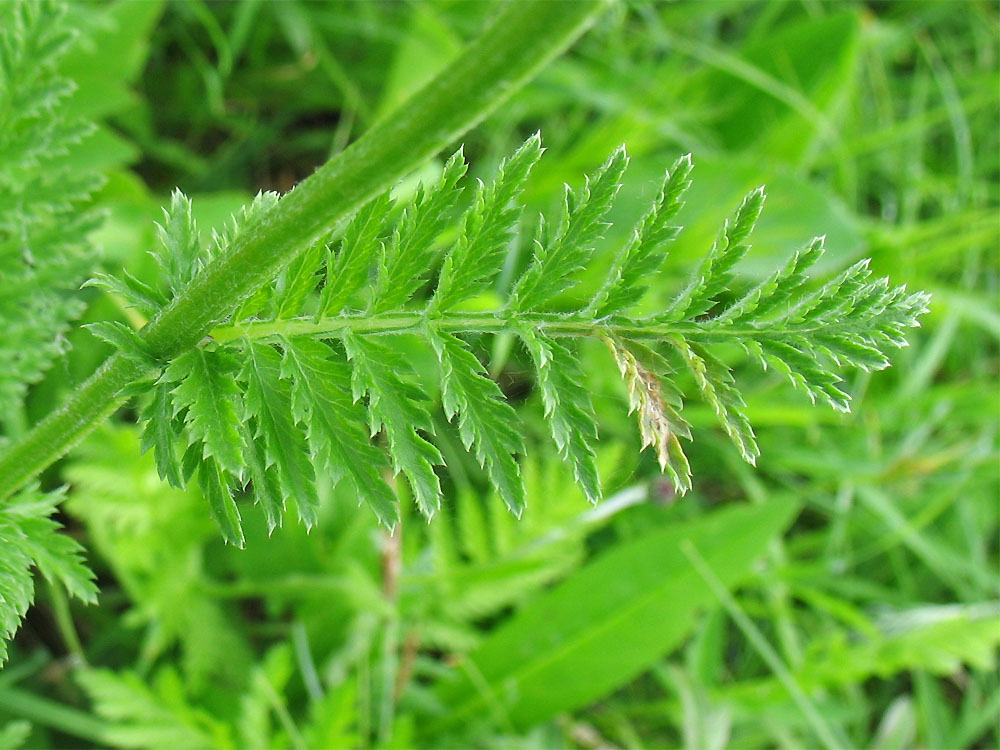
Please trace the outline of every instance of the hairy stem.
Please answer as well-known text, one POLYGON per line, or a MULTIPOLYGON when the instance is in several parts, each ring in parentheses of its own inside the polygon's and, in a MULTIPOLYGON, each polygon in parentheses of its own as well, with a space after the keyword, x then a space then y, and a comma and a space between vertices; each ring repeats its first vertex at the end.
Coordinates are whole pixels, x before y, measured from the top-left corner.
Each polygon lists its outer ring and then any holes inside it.
MULTIPOLYGON (((297 186, 210 265, 140 332, 149 351, 166 362, 195 346, 244 299, 273 278, 284 265, 317 240, 320 235, 474 126, 582 34, 609 0, 577 0, 573 2, 511 2, 492 24, 444 71, 395 112, 297 186)), ((69 399, 0 457, 0 498, 10 495, 68 451, 125 401, 124 387, 153 373, 152 368, 113 354, 69 399)))
POLYGON ((254 321, 213 329, 206 341, 222 344, 238 340, 265 340, 284 337, 339 338, 348 332, 368 334, 393 334, 413 332, 429 323, 452 333, 509 333, 515 331, 518 324, 530 326, 553 336, 593 337, 598 338, 610 335, 621 338, 662 340, 671 335, 680 334, 690 339, 709 338, 764 338, 770 335, 782 336, 791 332, 802 334, 814 331, 815 327, 799 327, 773 330, 730 326, 710 327, 696 323, 682 322, 655 325, 648 322, 626 318, 593 319, 572 317, 559 313, 523 313, 511 314, 499 310, 482 312, 452 313, 437 317, 429 317, 417 312, 392 312, 375 315, 346 315, 320 319, 294 318, 271 321, 254 321))

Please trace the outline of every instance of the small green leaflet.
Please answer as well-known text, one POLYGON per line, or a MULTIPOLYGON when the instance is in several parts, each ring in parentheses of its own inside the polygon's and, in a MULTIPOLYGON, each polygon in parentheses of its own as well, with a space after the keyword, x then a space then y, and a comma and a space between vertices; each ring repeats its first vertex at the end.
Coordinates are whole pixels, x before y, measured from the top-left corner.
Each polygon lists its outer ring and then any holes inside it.
POLYGON ((72 537, 59 533, 61 525, 50 518, 62 500, 63 490, 45 494, 35 488, 29 488, 8 499, 0 502, 0 665, 7 657, 6 643, 14 634, 34 597, 33 566, 49 581, 63 585, 72 596, 89 603, 96 602, 97 591, 93 573, 84 565, 81 546, 72 537))
POLYGON ((747 195, 731 219, 726 221, 713 247, 703 260, 700 267, 688 285, 674 301, 666 313, 660 319, 667 322, 692 319, 710 310, 715 303, 718 294, 730 288, 733 278, 733 268, 747 253, 750 246, 744 242, 749 236, 762 210, 765 198, 764 187, 759 187, 747 195))
POLYGON ((571 463, 576 480, 584 491, 589 501, 596 504, 602 498, 593 445, 597 438, 597 430, 588 390, 576 356, 567 348, 528 326, 519 327, 519 333, 534 362, 546 415, 549 420, 553 436, 561 455, 571 463))
MULTIPOLYGON (((267 525, 269 534, 273 533, 274 529, 282 525, 282 514, 286 507, 285 498, 279 483, 277 467, 268 464, 263 441, 254 439, 250 427, 244 423, 241 428, 247 449, 245 455, 247 466, 247 473, 252 484, 255 503, 262 509, 267 525)), ((300 509, 300 517, 307 526, 311 526, 315 519, 308 509, 304 514, 300 509)))
POLYGON ((226 473, 221 465, 211 456, 204 456, 197 470, 198 485, 209 506, 212 517, 219 528, 225 541, 240 549, 245 548, 245 540, 242 529, 240 513, 233 498, 226 473))
POLYGON ((370 506, 382 523, 391 529, 398 520, 398 508, 394 494, 379 473, 379 467, 385 464, 384 455, 368 440, 364 407, 351 399, 351 371, 346 361, 323 343, 305 339, 283 341, 284 355, 281 366, 281 375, 292 382, 291 416, 305 428, 313 457, 320 459, 334 479, 346 478, 353 487, 359 498, 370 506))
MULTIPOLYGON (((252 435, 255 447, 263 449, 263 467, 272 467, 280 486, 280 496, 294 498, 300 519, 309 527, 315 524, 318 504, 314 470, 309 458, 305 434, 295 425, 292 415, 292 384, 280 378, 281 356, 271 345, 249 342, 245 348, 245 358, 239 378, 247 385, 244 403, 245 417, 253 421, 254 429, 252 435)), ((280 524, 280 516, 272 509, 268 514, 269 525, 280 524)))
POLYGON ((310 293, 316 289, 318 278, 316 270, 326 246, 325 240, 321 240, 287 265, 278 278, 272 302, 275 317, 279 319, 292 317, 296 315, 310 293))
POLYGON ((240 432, 238 398, 241 392, 233 377, 237 362, 231 354, 197 349, 174 360, 162 376, 165 381, 178 383, 172 392, 175 416, 183 413, 191 444, 197 441, 203 445, 203 458, 214 458, 221 468, 240 478, 243 470, 243 442, 240 432))
POLYGON ((468 169, 460 149, 448 160, 437 183, 429 188, 419 187, 413 199, 404 207, 402 215, 390 239, 384 244, 378 267, 378 275, 373 292, 371 312, 378 313, 397 308, 406 302, 423 283, 433 256, 435 241, 450 220, 450 213, 462 191, 455 186, 468 169))
POLYGON ((690 343, 680 336, 672 336, 667 339, 675 348, 688 366, 704 399, 713 409, 727 435, 734 441, 742 457, 749 463, 755 466, 759 451, 755 436, 746 414, 744 401, 740 392, 736 389, 734 379, 730 370, 723 362, 702 347, 690 343))
POLYGON ((317 318, 339 314, 355 295, 367 286, 371 270, 381 246, 380 237, 384 230, 386 218, 392 206, 390 195, 386 193, 363 206, 349 223, 340 242, 339 250, 335 255, 331 252, 327 256, 325 284, 321 293, 317 318))
POLYGON ((543 308, 553 297, 575 285, 574 275, 582 269, 591 257, 594 244, 602 235, 608 225, 604 220, 621 185, 621 179, 628 162, 624 147, 620 147, 594 175, 588 178, 579 192, 574 193, 569 187, 565 188, 563 209, 553 238, 549 241, 542 237, 536 239, 534 256, 528 268, 515 285, 510 302, 511 309, 522 311, 543 308))
POLYGON ((102 273, 98 273, 84 283, 82 287, 97 287, 121 298, 127 306, 136 309, 149 319, 163 306, 167 303, 168 299, 157 290, 137 279, 126 271, 122 269, 120 277, 102 273))
POLYGON ((443 407, 450 420, 458 417, 459 432, 466 449, 474 448, 477 459, 488 475, 494 487, 511 512, 520 518, 525 502, 525 494, 517 463, 513 454, 525 452, 515 411, 506 403, 497 384, 488 378, 480 362, 460 339, 429 324, 427 328, 427 335, 438 357, 441 373, 443 407))
POLYGON ((168 288, 172 294, 176 294, 192 279, 199 268, 197 261, 201 248, 201 242, 196 223, 193 217, 191 201, 177 189, 171 195, 170 207, 164 210, 164 224, 157 224, 159 246, 153 254, 161 268, 168 288))
POLYGON ((152 389, 152 397, 140 416, 145 423, 141 441, 141 449, 143 453, 152 448, 160 478, 166 481, 172 486, 179 488, 184 486, 176 449, 177 433, 174 423, 174 407, 170 395, 172 384, 159 380, 152 389))
POLYGON ((431 518, 440 506, 441 496, 440 482, 433 469, 433 465, 443 465, 444 461, 436 447, 421 436, 417 429, 427 433, 432 432, 431 418, 421 392, 401 375, 412 377, 412 373, 398 354, 374 338, 348 333, 344 338, 345 347, 353 368, 352 379, 355 401, 368 396, 369 421, 373 435, 384 428, 389 444, 389 451, 397 473, 402 471, 409 480, 419 508, 426 518, 431 518))
POLYGON ((521 207, 513 203, 520 195, 531 170, 542 154, 540 133, 530 138, 509 158, 500 165, 496 178, 488 187, 481 183, 477 187, 475 200, 462 216, 458 240, 446 258, 430 308, 430 314, 438 314, 481 292, 499 271, 502 264, 502 257, 521 214, 521 207))
POLYGON ((589 308, 597 318, 619 313, 632 307, 640 301, 648 288, 649 282, 659 270, 665 258, 665 246, 675 238, 681 228, 670 224, 684 204, 682 198, 691 184, 690 175, 693 167, 690 154, 679 158, 667 172, 664 183, 652 207, 639 223, 628 242, 615 258, 604 284, 592 301, 589 308))
POLYGON ((124 356, 135 361, 154 367, 159 367, 158 363, 141 338, 134 329, 118 321, 100 321, 83 326, 100 339, 110 344, 124 356))
POLYGON ((807 281, 806 272, 817 262, 824 252, 824 237, 816 237, 802 250, 797 252, 780 268, 713 319, 719 323, 750 322, 766 319, 768 315, 780 309, 781 305, 793 296, 807 281))

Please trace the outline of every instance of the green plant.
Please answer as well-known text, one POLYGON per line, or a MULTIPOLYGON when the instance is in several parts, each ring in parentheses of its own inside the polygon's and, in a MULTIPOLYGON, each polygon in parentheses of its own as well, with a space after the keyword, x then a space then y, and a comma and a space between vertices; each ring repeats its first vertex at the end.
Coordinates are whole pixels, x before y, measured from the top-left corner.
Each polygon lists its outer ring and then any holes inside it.
MULTIPOLYGON (((9 578, 38 588, 0 671, 0 747, 473 747, 896 748, 997 746, 1000 536, 997 412, 998 170, 996 12, 989 4, 837 3, 629 3, 618 6, 505 104, 394 187, 384 227, 390 240, 418 185, 436 186, 448 155, 462 142, 469 175, 435 244, 425 283, 398 312, 423 314, 477 188, 536 130, 546 148, 512 208, 523 207, 493 282, 445 316, 501 309, 530 261, 538 214, 557 220, 563 182, 578 187, 623 142, 631 160, 590 260, 549 312, 586 310, 679 153, 697 157, 668 257, 628 317, 644 318, 666 310, 710 249, 724 220, 755 184, 768 184, 767 203, 715 313, 758 285, 818 229, 828 233, 825 255, 809 270, 808 289, 866 256, 874 273, 933 293, 934 304, 883 373, 840 368, 852 411, 813 407, 783 374, 724 340, 706 345, 732 372, 761 453, 755 468, 741 459, 684 362, 661 342, 637 342, 671 359, 663 381, 683 393, 692 487, 682 498, 642 442, 614 356, 598 337, 556 337, 579 365, 600 434, 594 445, 603 500, 592 506, 554 441, 533 356, 516 332, 459 334, 516 414, 526 508, 516 518, 442 409, 438 354, 420 331, 377 337, 406 366, 397 371, 431 422, 415 432, 438 450, 441 509, 427 523, 405 472, 393 474, 387 428, 373 438, 399 519, 390 533, 349 484, 315 475, 315 524, 297 522, 294 498, 273 533, 248 484, 233 491, 246 547, 225 544, 194 475, 181 490, 159 479, 155 450, 140 451, 154 390, 137 394, 36 479, 47 498, 26 494, 2 526, 34 530, 9 578), (34 542, 55 545, 76 539, 97 579, 100 606, 87 606, 31 565, 34 542)), ((116 350, 83 325, 117 320, 141 335, 147 317, 111 288, 73 288, 97 270, 133 278, 166 297, 153 249, 175 186, 185 192, 205 250, 258 191, 286 192, 378 122, 400 118, 398 106, 452 63, 507 2, 417 3, 101 0, 69 4, 58 26, 74 33, 52 70, 76 86, 53 110, 53 120, 93 120, 97 127, 58 161, 68 178, 100 173, 104 183, 84 205, 102 216, 60 298, 82 310, 60 335, 60 353, 0 420, 0 442, 15 445, 116 350)), ((327 273, 322 247, 300 316, 314 323, 327 273)), ((189 433, 181 416, 169 429, 180 468, 189 433)), ((344 336, 336 331, 318 342, 344 362, 344 336)), ((350 219, 330 223, 330 251, 336 256, 350 219)), ((375 275, 344 313, 365 313, 375 275)), ((245 338, 214 345, 242 362, 245 338)), ((241 324, 288 321, 263 308, 241 324)), ((249 395, 239 367, 238 414, 249 395)), ((279 338, 252 340, 282 355, 279 338)))
MULTIPOLYGON (((525 499, 516 456, 525 450, 517 417, 463 336, 516 335, 529 353, 554 441, 591 503, 601 498, 594 451, 597 429, 576 349, 587 339, 607 345, 626 383, 630 408, 638 413, 641 435, 680 494, 691 488, 691 473, 679 439, 691 436, 682 412, 681 371, 687 374, 745 460, 754 463, 759 453, 740 389, 720 351, 735 345, 767 367, 776 367, 809 396, 846 411, 849 400, 833 367, 885 368, 887 349, 904 345, 903 333, 926 309, 927 295, 892 287, 859 262, 818 287, 806 275, 824 251, 819 237, 758 284, 735 289, 733 268, 743 257, 764 201, 763 189, 751 191, 724 226, 692 277, 664 310, 638 309, 662 266, 693 165, 685 156, 671 167, 651 208, 618 252, 597 291, 585 298, 570 295, 603 233, 628 160, 622 147, 576 191, 567 188, 557 217, 537 221, 530 257, 502 305, 485 309, 469 302, 494 283, 521 218, 518 197, 542 151, 539 135, 529 138, 474 195, 464 211, 456 213, 466 166, 460 151, 446 162, 437 181, 402 199, 370 195, 434 151, 496 102, 505 76, 525 77, 578 31, 594 8, 565 12, 528 52, 501 65, 489 56, 549 6, 515 6, 501 16, 461 60, 429 86, 403 119, 376 129, 285 197, 263 192, 208 243, 201 241, 188 199, 176 192, 159 233, 160 287, 127 275, 94 279, 151 321, 139 332, 120 322, 92 323, 91 330, 119 350, 68 402, 0 456, 0 488, 10 498, 3 507, 4 566, 12 571, 1 611, 5 633, 12 633, 30 598, 30 564, 86 599, 94 593, 75 544, 63 538, 52 546, 50 515, 59 498, 30 489, 12 494, 126 398, 143 396, 143 448, 153 450, 161 477, 179 488, 194 476, 226 541, 242 548, 246 542, 234 493, 250 485, 271 529, 280 524, 287 497, 307 527, 316 523, 317 478, 346 482, 389 529, 400 517, 394 492, 382 476, 383 453, 369 438, 383 432, 393 471, 406 477, 421 513, 430 518, 440 505, 441 487, 434 467, 445 462, 430 438, 433 421, 420 383, 391 345, 392 337, 414 336, 437 355, 442 406, 511 513, 521 515, 525 499), (424 297, 447 228, 458 227, 430 294, 424 297), (449 104, 475 89, 475 98, 463 108, 449 104)), ((16 5, 19 24, 5 36, 8 47, 28 56, 32 44, 57 48, 41 30, 32 34, 33 12, 16 5)), ((16 66, 4 63, 9 86, 18 81, 16 66)), ((38 92, 51 108, 59 99, 44 88, 38 92)), ((44 290, 44 279, 32 277, 31 285, 44 290)))
MULTIPOLYGON (((925 309, 926 297, 871 279, 864 260, 818 288, 808 285, 806 273, 823 252, 819 237, 758 285, 721 303, 765 198, 762 189, 748 194, 693 277, 665 311, 637 316, 635 308, 662 265, 691 169, 690 158, 681 158, 668 172, 656 201, 618 254, 597 294, 581 303, 555 300, 574 287, 602 231, 628 160, 620 149, 577 191, 568 190, 552 230, 540 219, 531 260, 515 283, 507 303, 494 309, 461 310, 460 305, 493 283, 520 212, 513 203, 542 149, 536 135, 504 163, 494 181, 481 187, 457 222, 458 238, 445 253, 437 286, 427 303, 407 304, 426 283, 466 166, 458 153, 448 160, 437 183, 395 208, 388 193, 366 205, 346 227, 339 242, 317 244, 213 331, 203 345, 171 362, 155 382, 145 417, 144 445, 153 449, 163 478, 178 486, 195 473, 227 542, 244 544, 233 492, 250 480, 271 529, 280 522, 285 498, 294 498, 299 517, 308 527, 315 522, 315 475, 345 480, 390 529, 399 517, 393 494, 378 472, 383 456, 368 438, 384 431, 394 472, 406 475, 422 514, 430 518, 440 505, 440 485, 433 468, 444 460, 426 436, 432 421, 423 393, 428 392, 393 347, 393 337, 413 336, 435 351, 439 365, 443 406, 512 513, 520 515, 525 501, 515 456, 524 450, 515 414, 460 335, 516 333, 530 354, 554 440, 592 503, 601 497, 593 447, 597 429, 575 349, 586 338, 605 342, 621 371, 644 438, 681 494, 690 488, 690 470, 678 437, 690 437, 675 373, 686 370, 745 459, 753 464, 759 452, 732 372, 714 350, 719 344, 736 343, 766 366, 776 366, 809 395, 844 411, 849 405, 832 365, 880 369, 888 365, 883 350, 904 344, 903 333, 925 309)), ((175 194, 157 254, 169 290, 143 290, 104 280, 147 316, 156 315, 155 301, 177 292, 278 198, 265 193, 205 253, 185 199, 175 194)), ((139 336, 121 324, 94 328, 126 356, 157 367, 139 336)))

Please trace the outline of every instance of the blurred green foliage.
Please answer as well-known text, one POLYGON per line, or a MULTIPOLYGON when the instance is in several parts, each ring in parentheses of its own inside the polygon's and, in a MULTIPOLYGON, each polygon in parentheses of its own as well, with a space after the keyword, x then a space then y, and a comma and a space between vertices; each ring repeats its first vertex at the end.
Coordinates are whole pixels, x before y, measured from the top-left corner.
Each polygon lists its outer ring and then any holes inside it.
MULTIPOLYGON (((100 578, 100 606, 69 606, 63 590, 49 586, 31 612, 0 675, 0 747, 524 747, 989 747, 998 744, 1000 624, 998 412, 1000 146, 997 5, 990 2, 771 2, 622 3, 573 49, 464 140, 472 170, 483 176, 537 128, 543 131, 549 152, 532 177, 526 197, 535 209, 625 141, 634 161, 613 218, 626 227, 650 201, 662 171, 679 153, 694 152, 697 178, 680 221, 687 227, 672 250, 681 270, 704 255, 720 222, 750 187, 767 182, 771 200, 739 278, 744 286, 816 232, 827 232, 828 269, 871 255, 876 273, 933 293, 931 314, 885 374, 853 376, 854 414, 819 411, 734 354, 763 453, 756 470, 744 465, 705 407, 692 406, 694 490, 678 501, 640 448, 617 376, 597 351, 583 353, 601 429, 600 458, 607 500, 591 509, 552 450, 524 355, 503 337, 477 343, 529 430, 528 508, 519 522, 508 515, 442 415, 436 429, 450 469, 442 512, 428 525, 405 502, 401 531, 390 537, 346 494, 320 487, 320 522, 311 533, 292 523, 271 535, 257 514, 248 514, 246 551, 223 547, 198 496, 161 485, 150 456, 140 457, 134 412, 125 409, 45 478, 49 486, 69 485, 64 522, 87 549, 100 578)), ((106 268, 151 277, 152 221, 175 184, 191 194, 202 227, 217 226, 258 189, 287 189, 398 104, 449 61, 494 10, 489 3, 229 2, 72 4, 80 35, 61 72, 78 83, 73 107, 101 125, 73 156, 108 176, 95 201, 109 216, 97 235, 106 268)), ((68 356, 30 394, 29 418, 42 414, 108 352, 88 334, 76 332, 68 356)), ((91 290, 86 320, 130 317, 111 297, 91 290)), ((418 372, 433 367, 425 352, 405 352, 418 372)), ((677 292, 672 285, 654 291, 651 307, 677 292)), ((507 280, 527 259, 512 256, 507 280)))

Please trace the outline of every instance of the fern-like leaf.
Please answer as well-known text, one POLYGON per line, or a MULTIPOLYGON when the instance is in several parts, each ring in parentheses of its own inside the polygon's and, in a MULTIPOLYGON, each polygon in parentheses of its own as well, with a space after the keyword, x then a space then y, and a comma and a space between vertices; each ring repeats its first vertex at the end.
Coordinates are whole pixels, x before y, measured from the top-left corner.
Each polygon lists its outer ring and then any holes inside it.
POLYGON ((589 306, 597 318, 623 312, 639 302, 648 288, 649 281, 660 268, 665 258, 664 248, 675 238, 681 227, 670 224, 684 205, 682 198, 691 184, 690 175, 693 167, 690 154, 679 158, 668 171, 663 184, 649 212, 642 218, 628 242, 614 260, 604 284, 589 306))
POLYGON ((143 453, 152 449, 160 478, 168 482, 171 486, 179 488, 183 486, 183 482, 180 462, 177 456, 177 430, 174 420, 174 406, 170 396, 171 384, 161 381, 152 388, 152 396, 141 415, 145 427, 142 435, 141 448, 143 453))
POLYGON ((577 192, 566 186, 562 211, 552 240, 547 240, 544 235, 545 223, 541 222, 540 236, 535 239, 535 252, 531 263, 514 288, 510 303, 512 309, 523 311, 544 308, 553 297, 575 285, 574 275, 584 268, 592 253, 594 245, 608 225, 605 218, 621 185, 621 179, 629 160, 623 147, 618 149, 592 177, 588 177, 583 187, 577 192))
POLYGON ((74 86, 56 73, 57 64, 75 36, 59 4, 36 0, 12 0, 0 4, 0 430, 20 423, 23 398, 29 385, 38 381, 67 346, 63 334, 69 322, 83 312, 82 300, 73 293, 93 267, 96 256, 87 239, 101 223, 101 216, 87 205, 91 194, 102 182, 98 174, 79 169, 69 150, 92 131, 92 126, 73 117, 69 98, 74 86))
POLYGON ((241 476, 243 468, 243 441, 241 437, 238 399, 240 392, 233 375, 237 366, 236 360, 224 352, 211 352, 199 349, 177 358, 164 372, 163 380, 179 384, 171 391, 175 415, 183 414, 191 444, 196 441, 201 444, 203 458, 214 458, 222 468, 236 476, 241 476))
MULTIPOLYGON (((253 420, 254 430, 252 435, 254 444, 263 448, 263 469, 273 467, 279 483, 281 501, 268 503, 268 523, 272 529, 282 521, 274 505, 285 506, 283 498, 293 498, 301 520, 310 527, 315 523, 318 500, 315 484, 315 473, 308 456, 305 435, 295 424, 292 417, 292 390, 289 382, 281 378, 281 356, 272 346, 254 343, 247 345, 241 379, 246 385, 245 416, 253 420)), ((257 472, 264 478, 264 469, 257 472)), ((271 487, 269 477, 265 486, 271 487)))
POLYGON ((156 225, 159 244, 153 255, 163 273, 163 277, 170 292, 175 294, 185 287, 194 276, 199 268, 198 260, 202 246, 196 223, 193 217, 191 201, 177 189, 172 193, 169 208, 164 209, 164 222, 156 225))
MULTIPOLYGON (((520 213, 517 199, 543 148, 535 135, 502 164, 494 180, 479 184, 467 210, 454 216, 466 166, 459 151, 444 166, 438 178, 396 205, 387 193, 358 211, 335 241, 321 241, 284 269, 274 284, 255 293, 198 349, 168 364, 147 405, 144 445, 153 447, 161 474, 174 483, 197 473, 226 538, 239 542, 238 513, 231 493, 251 483, 272 529, 291 498, 307 526, 316 521, 315 477, 343 478, 389 527, 399 517, 394 496, 382 475, 386 452, 396 474, 410 484, 419 510, 429 518, 441 504, 440 453, 434 445, 426 387, 394 346, 401 334, 432 349, 439 365, 441 405, 507 508, 519 516, 526 501, 518 464, 526 449, 516 415, 464 337, 511 333, 523 342, 554 441, 590 502, 601 497, 593 450, 597 433, 576 339, 606 341, 624 381, 628 407, 638 415, 642 447, 653 447, 658 463, 680 494, 692 487, 691 470, 680 439, 691 440, 677 373, 686 371, 742 457, 754 464, 760 455, 741 389, 718 345, 735 344, 766 367, 782 372, 811 398, 845 410, 849 402, 838 368, 880 369, 927 306, 927 298, 872 278, 866 263, 856 264, 822 285, 808 276, 823 252, 823 240, 815 239, 761 281, 737 293, 736 266, 749 250, 748 239, 764 204, 764 191, 758 187, 741 202, 688 282, 658 313, 639 315, 664 299, 659 275, 692 172, 691 157, 682 157, 668 170, 652 205, 617 251, 595 296, 574 308, 567 297, 554 312, 555 298, 576 285, 601 236, 628 161, 620 148, 578 190, 566 189, 561 213, 552 225, 540 219, 531 258, 505 303, 492 310, 463 311, 462 303, 481 293, 500 270, 520 213), (421 298, 441 248, 442 262, 437 287, 421 298), (180 463, 173 452, 180 436, 189 447, 180 463), (450 249, 442 247, 454 226, 458 231, 450 249), (385 453, 371 440, 383 433, 385 453), (204 458, 212 470, 197 468, 204 458)), ((124 294, 142 305, 171 296, 177 283, 268 211, 281 210, 273 194, 261 194, 206 249, 183 243, 196 235, 185 200, 175 196, 162 236, 162 248, 177 247, 186 259, 175 272, 164 262, 165 288, 124 294)), ((143 354, 130 330, 102 327, 96 331, 132 357, 143 354)))
POLYGON ((731 219, 726 221, 713 247, 703 260, 698 270, 689 283, 660 319, 664 322, 672 322, 695 318, 705 313, 715 304, 717 295, 729 288, 733 278, 733 268, 746 254, 750 246, 744 242, 749 236, 762 210, 765 198, 764 187, 759 187, 747 195, 731 219))
POLYGON ((437 355, 441 370, 442 404, 450 420, 458 417, 459 432, 466 449, 474 448, 479 463, 487 472, 494 487, 509 509, 518 517, 523 511, 525 499, 523 486, 514 454, 524 452, 524 447, 515 412, 504 400, 499 387, 485 375, 484 367, 462 341, 451 334, 429 325, 427 329, 428 337, 437 355))
POLYGON ((456 186, 467 168, 460 150, 448 160, 437 183, 428 189, 418 188, 415 197, 404 207, 402 215, 390 239, 384 244, 379 264, 379 273, 373 291, 371 311, 376 313, 397 308, 408 300, 424 281, 432 256, 435 241, 447 224, 450 211, 458 200, 460 193, 456 186))
POLYGON ((496 178, 489 186, 478 184, 474 202, 464 214, 460 223, 458 240, 446 258, 430 308, 431 314, 440 313, 479 293, 499 271, 501 258, 521 213, 520 207, 513 203, 518 198, 533 167, 542 154, 540 133, 530 138, 509 158, 500 165, 496 178))
POLYGON ((398 512, 392 491, 379 474, 379 467, 384 464, 383 454, 371 444, 364 426, 366 422, 363 407, 351 399, 351 371, 347 362, 322 343, 306 340, 285 340, 281 374, 293 383, 291 408, 294 419, 305 426, 312 454, 321 460, 334 480, 345 477, 353 487, 359 498, 367 503, 385 525, 392 528, 398 519, 398 512))
POLYGON ((48 581, 63 585, 70 594, 86 602, 95 602, 97 593, 93 574, 83 562, 82 549, 77 542, 67 535, 59 533, 61 525, 50 518, 62 498, 62 492, 42 493, 32 487, 0 504, 0 665, 7 659, 6 641, 13 636, 34 597, 34 584, 31 570, 34 566, 48 581))
POLYGON ((233 497, 233 492, 228 475, 221 464, 212 455, 204 455, 197 468, 198 485, 208 505, 213 519, 219 528, 225 541, 240 549, 245 548, 245 542, 240 513, 233 497))
POLYGON ((336 254, 329 252, 326 267, 326 279, 320 299, 318 318, 339 314, 353 297, 367 286, 371 269, 380 247, 380 237, 384 229, 386 218, 393 203, 387 192, 361 208, 348 225, 336 254))
POLYGON ((574 475, 589 501, 596 504, 601 498, 600 485, 593 445, 597 438, 597 429, 582 371, 573 352, 556 341, 528 326, 520 326, 519 333, 531 355, 538 375, 539 388, 554 439, 561 455, 571 463, 574 475))
POLYGON ((384 428, 389 444, 389 450, 397 473, 403 471, 410 482, 419 508, 428 519, 440 508, 441 491, 440 482, 433 469, 433 465, 443 465, 444 461, 438 449, 417 431, 432 432, 431 418, 421 393, 405 377, 409 370, 399 355, 373 338, 349 333, 343 340, 353 368, 353 393, 356 401, 367 395, 369 418, 373 434, 384 428))

